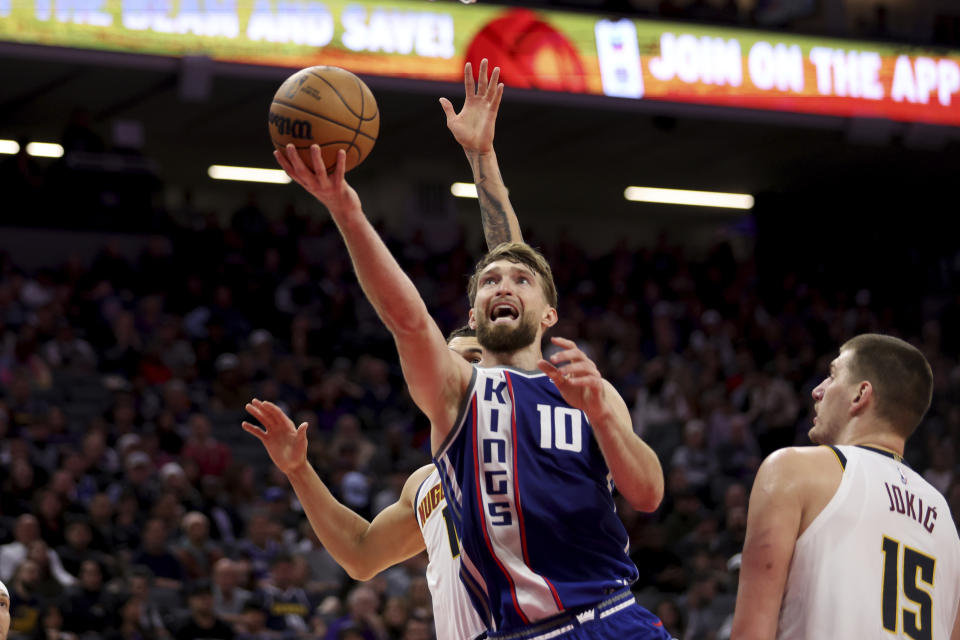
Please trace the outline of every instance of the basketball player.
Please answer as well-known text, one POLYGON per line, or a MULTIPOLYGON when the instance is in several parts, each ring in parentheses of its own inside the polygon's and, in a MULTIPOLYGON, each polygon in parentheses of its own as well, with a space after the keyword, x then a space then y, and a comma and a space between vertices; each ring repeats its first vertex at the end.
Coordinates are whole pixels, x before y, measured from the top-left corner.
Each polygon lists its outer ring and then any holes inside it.
MULTIPOLYGON (((354 579, 365 580, 427 548, 429 560, 427 578, 433 602, 435 625, 438 637, 451 640, 470 640, 484 635, 486 627, 475 611, 459 578, 459 543, 434 464, 417 469, 406 481, 399 500, 368 522, 335 500, 306 460, 306 428, 295 429, 293 423, 275 404, 255 400, 246 407, 265 426, 266 432, 245 421, 243 427, 261 440, 277 466, 288 475, 318 537, 334 558, 354 579)), ((484 233, 491 247, 503 241, 520 239, 519 225, 500 176, 492 146, 495 121, 503 90, 497 67, 487 78, 487 60, 482 60, 476 85, 470 62, 465 64, 465 103, 459 114, 444 97, 448 127, 463 147, 474 170, 475 181, 483 194, 480 201, 484 233)), ((471 364, 479 363, 482 353, 474 329, 463 327, 451 333, 447 342, 449 348, 471 364)))
POLYGON ((274 155, 289 175, 327 207, 344 239, 363 290, 394 337, 410 395, 431 421, 431 443, 452 518, 461 537, 461 575, 492 637, 541 638, 669 638, 658 619, 637 604, 628 587, 638 576, 626 553, 627 535, 614 509, 610 479, 635 509, 653 512, 663 497, 663 473, 656 455, 634 432, 625 402, 581 349, 568 339, 551 338, 561 351, 544 361, 540 346, 544 332, 557 322, 556 291, 548 263, 525 243, 503 243, 482 258, 469 282, 470 321, 484 350, 483 368, 475 368, 451 352, 415 288, 364 215, 358 195, 344 179, 346 155, 340 151, 333 173, 327 176, 318 145, 310 147, 314 171, 306 167, 292 145, 274 155))
MULTIPOLYGON (((261 441, 275 464, 289 479, 318 538, 334 559, 353 579, 364 581, 426 549, 428 554, 427 578, 432 598, 437 637, 453 640, 470 640, 484 636, 485 629, 459 579, 459 544, 436 469, 433 464, 425 465, 410 475, 405 483, 398 501, 384 509, 370 522, 336 500, 307 460, 307 422, 297 428, 285 413, 273 403, 255 399, 245 408, 263 424, 264 430, 248 422, 242 422, 242 427, 261 441)), ((451 334, 448 343, 451 350, 470 363, 477 363, 483 353, 473 331, 462 327, 451 334)))
POLYGON ((10 595, 8 590, 4 583, 0 581, 0 640, 6 640, 8 635, 11 622, 10 599, 10 595))
POLYGON ((845 343, 831 364, 829 376, 812 391, 816 416, 809 438, 822 446, 785 448, 774 453, 760 466, 750 497, 748 521, 731 639, 742 640, 781 638, 795 640, 894 638, 960 640, 960 540, 945 498, 902 460, 905 443, 930 405, 933 382, 930 366, 918 350, 899 338, 865 333, 845 343))

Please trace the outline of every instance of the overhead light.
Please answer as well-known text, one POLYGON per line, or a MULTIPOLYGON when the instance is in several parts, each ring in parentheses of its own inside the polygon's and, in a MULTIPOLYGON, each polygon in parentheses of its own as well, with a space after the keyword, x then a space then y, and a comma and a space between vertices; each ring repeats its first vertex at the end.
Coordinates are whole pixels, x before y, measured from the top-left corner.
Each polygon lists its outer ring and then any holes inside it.
MULTIPOLYGON (((30 155, 36 157, 58 158, 63 156, 64 150, 62 146, 55 143, 31 142, 26 145, 26 152, 30 155)), ((14 140, 0 139, 0 154, 13 155, 17 154, 20 150, 20 144, 14 140)))
POLYGON ((750 210, 754 205, 754 197, 749 194, 743 194, 659 188, 631 186, 625 189, 624 196, 628 201, 660 203, 750 210))
POLYGON ((284 170, 221 165, 211 165, 208 169, 208 174, 211 178, 219 180, 228 180, 265 183, 284 184, 290 183, 291 179, 284 170))
POLYGON ((474 183, 455 182, 451 186, 450 190, 452 195, 459 198, 478 198, 476 186, 474 183))
POLYGON ((40 142, 31 142, 26 145, 26 150, 28 154, 35 157, 58 158, 62 157, 64 153, 64 149, 60 144, 40 142))

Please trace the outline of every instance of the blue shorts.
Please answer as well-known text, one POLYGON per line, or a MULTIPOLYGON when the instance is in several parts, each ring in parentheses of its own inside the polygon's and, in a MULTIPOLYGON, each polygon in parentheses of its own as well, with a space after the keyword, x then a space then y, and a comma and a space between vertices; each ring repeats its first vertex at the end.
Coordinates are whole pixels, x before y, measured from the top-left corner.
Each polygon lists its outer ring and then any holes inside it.
POLYGON ((637 603, 635 597, 627 588, 594 606, 574 612, 566 612, 531 624, 521 629, 516 629, 503 633, 491 631, 488 635, 489 640, 671 640, 672 636, 665 630, 662 623, 657 617, 637 603))

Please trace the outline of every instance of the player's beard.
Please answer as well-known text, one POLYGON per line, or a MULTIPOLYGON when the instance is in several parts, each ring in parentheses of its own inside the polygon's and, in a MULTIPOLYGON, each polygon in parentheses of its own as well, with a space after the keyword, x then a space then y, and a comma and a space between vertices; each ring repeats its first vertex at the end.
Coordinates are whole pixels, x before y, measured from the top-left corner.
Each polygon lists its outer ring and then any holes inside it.
POLYGON ((531 345, 536 338, 537 330, 537 324, 534 320, 522 317, 515 326, 495 324, 486 317, 481 316, 477 326, 477 340, 485 350, 496 353, 508 353, 517 351, 531 345))

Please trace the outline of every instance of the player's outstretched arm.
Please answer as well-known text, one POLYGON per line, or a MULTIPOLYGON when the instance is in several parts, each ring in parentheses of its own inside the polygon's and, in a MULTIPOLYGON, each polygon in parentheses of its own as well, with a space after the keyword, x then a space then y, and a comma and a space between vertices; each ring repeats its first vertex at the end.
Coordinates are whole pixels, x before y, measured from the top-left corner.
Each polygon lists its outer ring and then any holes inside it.
POLYGON ((738 640, 768 640, 776 636, 784 590, 796 541, 799 535, 803 510, 802 479, 810 471, 794 449, 781 449, 766 459, 759 469, 750 494, 746 535, 741 562, 739 583, 731 638, 738 640))
POLYGON ((461 111, 457 113, 448 98, 439 98, 446 116, 448 128, 463 148, 471 167, 478 195, 485 238, 489 250, 503 242, 523 242, 522 235, 516 214, 509 200, 508 191, 503 181, 493 146, 496 119, 504 88, 503 84, 499 82, 499 67, 495 67, 488 78, 487 74, 488 62, 484 58, 480 65, 478 79, 474 82, 471 62, 466 62, 464 69, 465 100, 461 111))
POLYGON ((381 571, 410 557, 423 550, 424 542, 416 521, 413 503, 417 487, 430 473, 432 466, 422 467, 406 481, 400 500, 384 509, 371 523, 336 500, 307 460, 307 422, 296 427, 281 409, 272 403, 255 399, 246 405, 247 411, 259 421, 263 429, 245 420, 241 426, 261 441, 274 463, 288 478, 318 538, 337 563, 355 580, 368 580, 381 571))
POLYGON ((311 159, 316 171, 306 167, 293 145, 288 145, 284 153, 276 151, 274 155, 288 174, 327 207, 345 242, 362 289, 395 340, 404 374, 412 399, 431 421, 433 442, 439 445, 451 427, 464 392, 473 372, 472 367, 448 348, 444 338, 411 280, 403 271, 364 214, 357 194, 344 179, 346 154, 339 150, 335 171, 328 177, 318 145, 311 146, 311 159))
POLYGON ((562 350, 551 356, 550 361, 542 360, 538 363, 539 368, 550 377, 568 404, 583 411, 589 422, 617 488, 634 509, 645 512, 652 512, 660 505, 664 491, 664 478, 662 468, 656 453, 634 432, 630 413, 623 399, 612 385, 601 376, 595 364, 572 340, 552 336, 551 341, 562 350))

